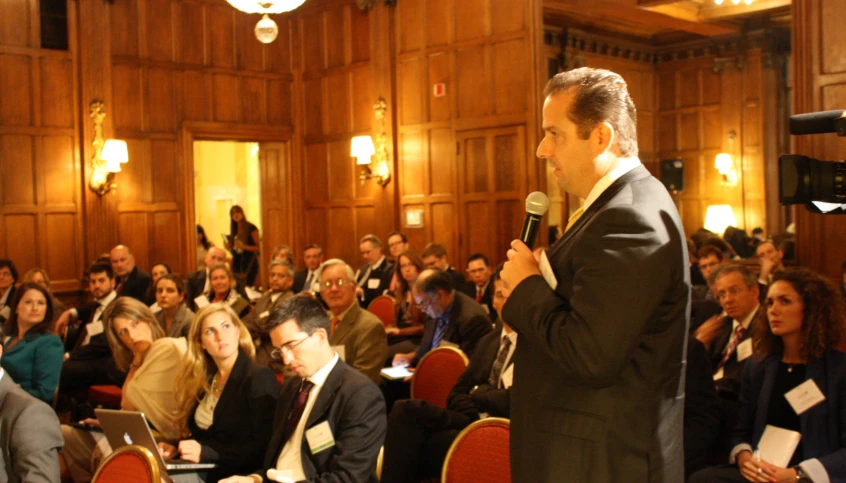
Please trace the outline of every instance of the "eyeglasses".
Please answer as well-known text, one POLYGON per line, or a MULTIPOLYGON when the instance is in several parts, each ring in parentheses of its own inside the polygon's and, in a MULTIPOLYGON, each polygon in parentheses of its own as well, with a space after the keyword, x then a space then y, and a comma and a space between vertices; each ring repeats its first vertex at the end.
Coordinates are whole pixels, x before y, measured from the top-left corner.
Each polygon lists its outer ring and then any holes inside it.
POLYGON ((401 241, 395 241, 397 242, 388 243, 389 248, 390 247, 394 247, 397 246, 402 245, 405 243, 401 241))
POLYGON ((276 348, 271 351, 270 355, 272 359, 279 360, 283 359, 283 353, 293 353, 294 349, 308 339, 312 335, 309 335, 296 342, 292 341, 283 345, 281 348, 276 348))
POLYGON ((432 304, 434 300, 437 296, 437 294, 433 294, 435 295, 430 296, 428 300, 425 301, 417 302, 417 306, 422 309, 424 309, 428 307, 432 304))
POLYGON ((352 284, 352 282, 348 280, 344 279, 340 279, 336 281, 327 280, 323 282, 322 281, 322 286, 328 289, 334 286, 341 288, 348 284, 352 284))

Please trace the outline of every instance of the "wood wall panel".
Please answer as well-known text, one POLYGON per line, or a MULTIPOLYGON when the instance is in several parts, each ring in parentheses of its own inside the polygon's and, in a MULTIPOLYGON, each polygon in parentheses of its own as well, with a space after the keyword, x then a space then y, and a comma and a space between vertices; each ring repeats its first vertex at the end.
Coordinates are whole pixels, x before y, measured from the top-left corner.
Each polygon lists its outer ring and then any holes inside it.
POLYGON ((316 243, 321 246, 327 259, 335 256, 328 251, 327 240, 327 222, 326 209, 322 208, 312 208, 305 211, 306 218, 313 221, 306 224, 306 239, 311 243, 316 243))
POLYGON ((324 202, 328 200, 328 177, 326 144, 313 144, 306 146, 304 157, 306 161, 304 164, 305 172, 305 182, 309 189, 305 190, 305 197, 306 205, 316 204, 324 202))
POLYGON ((452 77, 450 74, 449 56, 443 52, 434 54, 428 56, 428 84, 423 89, 424 99, 428 97, 429 116, 428 120, 433 122, 450 120, 452 114, 451 109, 452 92, 456 85, 451 82, 452 77), (436 83, 444 83, 445 87, 446 95, 442 97, 434 97, 430 93, 436 83))
POLYGON ((355 181, 353 177, 353 168, 357 168, 353 163, 349 155, 349 141, 343 141, 329 143, 326 148, 327 152, 328 178, 328 194, 331 200, 347 201, 353 199, 353 184, 355 181))
POLYGON ((0 158, 3 162, 2 179, 2 199, 4 205, 35 205, 35 189, 33 171, 34 156, 33 145, 33 137, 24 135, 6 135, 0 137, 0 158))
POLYGON ((350 29, 345 38, 351 38, 350 32, 355 32, 356 42, 347 42, 351 50, 350 55, 350 63, 366 62, 371 59, 370 24, 370 16, 366 13, 360 11, 356 8, 348 8, 350 19, 350 29))
POLYGON ((526 10, 524 2, 516 2, 512 0, 491 0, 490 4, 491 24, 491 32, 494 34, 510 32, 522 30, 526 27, 526 10))
POLYGON ((356 229, 355 240, 353 240, 351 253, 347 259, 349 264, 355 267, 361 266, 364 262, 360 254, 358 241, 364 236, 370 234, 376 234, 383 242, 387 251, 386 242, 386 235, 377 234, 376 217, 376 209, 372 206, 358 206, 355 210, 355 223, 356 229))
POLYGON ((401 148, 400 155, 403 161, 401 175, 402 176, 401 183, 403 187, 403 194, 407 196, 416 195, 424 195, 429 191, 425 189, 425 175, 427 164, 425 157, 426 152, 425 147, 426 138, 424 132, 406 132, 400 136, 400 144, 401 148))
POLYGON ((396 36, 397 49, 400 54, 417 50, 424 46, 424 22, 419 21, 424 17, 424 7, 428 2, 424 0, 407 0, 402 2, 397 2, 395 18, 396 18, 397 31, 403 33, 396 36))
MULTIPOLYGON (((152 229, 149 234, 149 262, 145 266, 150 267, 154 263, 164 260, 178 267, 183 266, 181 250, 183 231, 174 228, 184 226, 179 213, 175 211, 161 211, 150 214, 150 222, 152 229)), ((181 272, 183 276, 188 274, 185 272, 181 272)))
POLYGON ((267 95, 265 96, 267 100, 267 119, 269 124, 274 125, 291 126, 293 121, 291 85, 291 81, 278 79, 280 80, 267 80, 267 95))
MULTIPOLYGON (((494 248, 490 255, 491 264, 495 266, 500 263, 506 261, 506 254, 510 247, 511 242, 521 230, 525 215, 525 204, 520 200, 505 200, 496 202, 496 218, 498 221, 496 231, 496 235, 493 239, 494 243, 494 248)), ((539 234, 539 240, 544 238, 543 234, 539 234)))
POLYGON ((147 69, 147 77, 148 101, 144 103, 148 111, 149 127, 149 131, 168 131, 173 132, 176 128, 176 113, 175 111, 176 97, 174 93, 174 72, 170 70, 154 68, 147 69))
POLYGON ((321 14, 313 14, 300 16, 300 30, 302 41, 302 56, 303 68, 306 72, 325 68, 325 57, 323 45, 323 18, 321 14))
POLYGON ((122 129, 134 131, 143 131, 144 109, 145 98, 142 91, 142 67, 122 64, 114 66, 112 71, 114 80, 114 97, 116 101, 114 105, 107 108, 107 116, 113 112, 115 129, 122 129))
POLYGON ((149 268, 151 263, 154 263, 150 242, 152 230, 148 223, 148 214, 145 212, 130 212, 119 213, 118 218, 118 231, 121 242, 130 248, 135 258, 136 265, 149 268))
POLYGON ((423 93, 426 89, 421 83, 423 76, 422 58, 411 58, 413 59, 399 62, 398 67, 398 94, 401 107, 401 122, 404 124, 413 124, 424 122, 423 111, 423 93))
MULTIPOLYGON (((233 21, 236 11, 230 6, 226 4, 212 5, 207 7, 208 37, 210 44, 210 58, 212 66, 221 67, 233 67, 235 64, 233 21)), ((243 22, 247 20, 243 16, 239 15, 243 22)))
POLYGON ((456 54, 456 65, 461 66, 462 72, 461 78, 457 79, 458 117, 465 118, 483 116, 491 113, 492 95, 490 82, 491 74, 487 66, 487 60, 488 49, 483 45, 458 50, 456 54))
POLYGON ((262 124, 266 122, 264 117, 267 112, 265 95, 266 89, 265 81, 261 78, 241 77, 240 91, 241 104, 240 109, 242 117, 242 122, 249 124, 262 124))
POLYGON ((371 74, 369 69, 355 69, 350 72, 351 93, 352 91, 351 107, 352 117, 350 131, 364 131, 370 128, 372 119, 374 115, 373 106, 374 102, 370 94, 372 91, 371 74))
POLYGON ((220 122, 237 122, 239 115, 239 98, 241 94, 238 90, 239 80, 236 76, 220 74, 213 74, 213 81, 214 103, 214 120, 220 122))
POLYGON ((119 184, 116 192, 118 204, 125 203, 142 203, 150 200, 145 198, 145 180, 149 166, 150 160, 150 148, 149 144, 146 140, 126 138, 128 153, 130 161, 122 166, 122 171, 118 176, 117 180, 119 184))
POLYGON ((323 26, 326 32, 331 32, 332 34, 325 37, 325 67, 328 68, 340 67, 346 64, 345 46, 349 43, 345 40, 348 38, 345 17, 349 13, 347 8, 337 8, 333 9, 328 9, 323 16, 324 19, 323 26))
POLYGON ((181 175, 178 169, 177 156, 177 147, 175 141, 165 140, 151 140, 150 145, 150 159, 154 160, 151 167, 153 181, 150 187, 152 194, 150 202, 155 203, 178 203, 180 199, 181 191, 180 181, 181 175))
POLYGON ((454 148, 453 133, 447 129, 440 128, 438 129, 432 129, 429 135, 429 162, 430 170, 428 179, 430 183, 429 190, 429 194, 454 195, 457 193, 457 171, 454 156, 454 148))
POLYGON ((109 31, 111 35, 110 42, 111 54, 116 55, 139 56, 139 0, 124 0, 126 1, 114 2, 109 6, 109 31))
POLYGON ((426 0, 425 5, 425 32, 426 46, 430 47, 445 46, 449 44, 451 40, 451 23, 444 20, 445 12, 449 12, 452 8, 453 2, 462 0, 426 0))
POLYGON ((0 102, 0 124, 6 125, 23 126, 30 125, 33 120, 33 94, 32 61, 31 57, 24 55, 2 54, 0 58, 0 90, 3 94, 4 99, 14 99, 14 102, 0 102))
POLYGON ((188 70, 181 73, 182 87, 180 98, 182 106, 182 119, 192 121, 200 121, 207 120, 208 108, 206 101, 208 97, 206 90, 206 82, 203 73, 196 71, 188 70))
POLYGON ((29 44, 31 25, 32 21, 30 15, 33 10, 32 5, 35 0, 3 0, 3 13, 0 17, 0 45, 17 46, 28 46, 29 44))
POLYGON ((462 0, 454 2, 455 36, 455 40, 458 41, 477 39, 489 34, 488 15, 489 0, 462 0))
POLYGON ((44 190, 44 202, 48 205, 75 204, 77 200, 78 181, 74 161, 74 141, 72 136, 44 136, 41 140, 41 154, 37 162, 39 168, 38 177, 43 180, 44 190))
POLYGON ((326 133, 343 133, 351 131, 350 77, 348 73, 343 73, 338 75, 329 76, 325 78, 326 87, 325 94, 325 101, 331 112, 327 117, 326 122, 326 133))
POLYGON ((495 217, 492 211, 490 203, 483 201, 467 203, 464 208, 468 215, 466 218, 466 225, 462 231, 467 246, 468 255, 479 251, 484 253, 488 256, 494 255, 493 250, 487 249, 493 240, 491 236, 491 228, 496 226, 495 217))
POLYGON ((42 96, 48 96, 41 101, 41 125, 47 127, 53 127, 72 128, 74 124, 73 119, 73 84, 66 81, 72 78, 73 73, 73 65, 71 59, 65 58, 41 57, 40 62, 40 92, 42 96))
POLYGON ((39 232, 36 227, 38 222, 35 214, 8 214, 3 217, 6 251, 6 257, 14 261, 21 276, 24 272, 21 270, 29 270, 24 267, 36 267, 38 261, 37 257, 38 251, 33 249, 32 242, 40 239, 39 232))
MULTIPOLYGON (((236 12, 236 29, 235 33, 236 51, 236 68, 243 71, 262 71, 265 67, 264 56, 265 50, 262 43, 256 41, 254 32, 256 16, 248 15, 242 15, 236 12)), ((286 40, 285 31, 280 29, 278 39, 286 40)))
POLYGON ((355 221, 353 209, 350 207, 334 207, 328 209, 328 216, 326 250, 333 257, 344 259, 348 263, 352 265, 356 258, 358 246, 354 244, 355 240, 355 221), (338 234, 344 234, 339 237, 338 234))
POLYGON ((177 59, 184 64, 194 64, 201 65, 206 63, 206 44, 204 23, 204 7, 200 4, 189 2, 182 2, 174 6, 178 10, 177 18, 181 38, 188 39, 195 39, 195 41, 182 41, 178 43, 180 55, 177 59))
POLYGON ((171 0, 145 0, 144 4, 146 8, 145 14, 146 20, 147 55, 150 59, 168 61, 173 60, 174 54, 174 42, 172 26, 172 4, 171 0))
POLYGON ((456 206, 452 203, 441 203, 435 202, 430 205, 431 214, 430 220, 426 220, 431 227, 428 240, 443 244, 446 248, 453 264, 459 267, 463 266, 458 255, 459 245, 456 234, 456 221, 459 219, 456 216, 456 206))
POLYGON ((525 90, 529 73, 527 58, 523 53, 527 50, 524 39, 498 43, 493 45, 494 101, 496 113, 500 114, 526 111, 528 97, 525 90))
POLYGON ((322 133, 323 131, 323 80, 320 78, 304 81, 304 132, 307 136, 322 133))
POLYGON ((46 259, 38 263, 47 270, 52 281, 57 281, 78 279, 81 275, 83 268, 78 262, 79 257, 68 255, 80 252, 79 233, 77 227, 77 217, 75 213, 52 213, 45 216, 43 238, 53 242, 43 245, 46 249, 46 259), (62 243, 55 243, 58 239, 62 243))

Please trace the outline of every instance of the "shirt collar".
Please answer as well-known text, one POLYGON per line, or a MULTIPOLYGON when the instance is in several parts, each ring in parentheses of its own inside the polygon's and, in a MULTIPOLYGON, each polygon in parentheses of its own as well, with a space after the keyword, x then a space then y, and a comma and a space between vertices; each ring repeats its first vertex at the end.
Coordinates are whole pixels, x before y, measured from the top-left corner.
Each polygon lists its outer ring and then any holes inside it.
POLYGON ((370 265, 372 270, 377 270, 385 260, 387 258, 383 255, 376 263, 370 265))
POLYGON ((501 341, 503 337, 508 337, 512 345, 516 343, 517 339, 517 332, 512 330, 510 334, 506 332, 505 328, 504 327, 501 331, 500 341, 501 341))
POLYGON ((324 384, 330 373, 335 366, 339 360, 339 356, 336 352, 332 359, 325 365, 320 369, 310 376, 304 379, 311 382, 318 387, 322 387, 324 384))
POLYGON ((635 156, 630 158, 620 158, 618 165, 605 175, 597 182, 589 193, 582 206, 583 210, 587 210, 591 204, 593 204, 605 190, 609 187, 618 179, 641 164, 640 160, 635 156))
POLYGON ((109 295, 106 296, 101 299, 98 299, 97 302, 100 306, 105 307, 117 298, 117 294, 116 291, 112 290, 109 295))

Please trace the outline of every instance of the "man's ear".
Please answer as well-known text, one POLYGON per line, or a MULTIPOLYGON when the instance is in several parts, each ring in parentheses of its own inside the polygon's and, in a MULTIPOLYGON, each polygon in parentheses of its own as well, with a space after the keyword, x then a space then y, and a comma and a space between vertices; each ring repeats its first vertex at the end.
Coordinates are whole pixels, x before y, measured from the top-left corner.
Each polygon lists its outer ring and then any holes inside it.
POLYGON ((593 132, 595 135, 595 143, 598 154, 607 151, 615 141, 616 134, 613 127, 607 122, 602 122, 595 127, 593 132))

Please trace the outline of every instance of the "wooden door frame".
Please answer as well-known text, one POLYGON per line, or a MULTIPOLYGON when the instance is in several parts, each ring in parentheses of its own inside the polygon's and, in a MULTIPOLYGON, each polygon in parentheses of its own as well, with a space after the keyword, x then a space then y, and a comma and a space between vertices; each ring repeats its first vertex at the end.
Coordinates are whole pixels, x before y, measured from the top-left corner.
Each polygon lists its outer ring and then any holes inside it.
MULTIPOLYGON (((276 142, 285 143, 287 147, 287 158, 286 169, 289 180, 293 170, 292 143, 293 133, 290 128, 273 126, 229 124, 202 122, 183 122, 180 139, 183 159, 183 176, 185 180, 185 187, 183 191, 183 204, 185 212, 185 220, 187 227, 196 227, 196 216, 194 176, 194 141, 226 141, 243 143, 254 142, 276 142)), ((184 263, 183 269, 186 275, 193 272, 195 268, 191 262, 196 258, 196 236, 186 236, 183 247, 184 263)), ((287 228, 289 233, 293 233, 293 226, 296 221, 293 216, 287 220, 287 228)), ((288 190, 286 194, 288 206, 292 206, 293 199, 292 190, 288 190)), ((261 254, 265 253, 268 247, 264 247, 264 238, 261 238, 261 254)), ((196 230, 190 230, 191 235, 196 230)))

